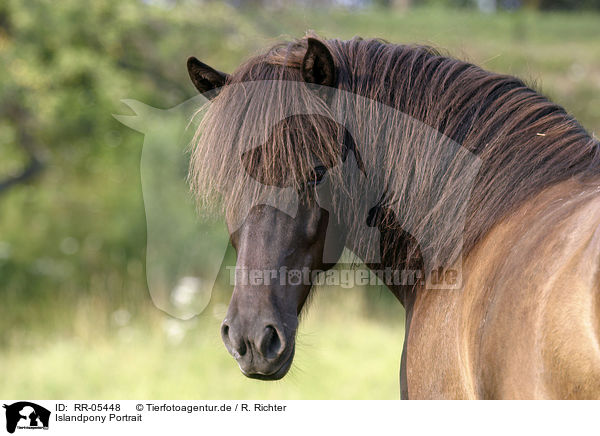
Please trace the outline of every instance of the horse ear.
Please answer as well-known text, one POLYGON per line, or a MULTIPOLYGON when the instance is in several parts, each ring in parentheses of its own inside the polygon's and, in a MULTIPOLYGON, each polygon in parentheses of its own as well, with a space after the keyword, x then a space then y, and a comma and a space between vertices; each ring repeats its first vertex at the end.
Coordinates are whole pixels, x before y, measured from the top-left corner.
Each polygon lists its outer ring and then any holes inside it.
POLYGON ((224 86, 230 75, 216 70, 200 61, 194 57, 189 57, 187 61, 187 68, 191 80, 200 93, 204 93, 220 87, 224 86))
POLYGON ((304 81, 324 86, 335 87, 337 73, 332 54, 325 44, 317 39, 313 38, 308 38, 308 47, 302 63, 301 70, 304 81))

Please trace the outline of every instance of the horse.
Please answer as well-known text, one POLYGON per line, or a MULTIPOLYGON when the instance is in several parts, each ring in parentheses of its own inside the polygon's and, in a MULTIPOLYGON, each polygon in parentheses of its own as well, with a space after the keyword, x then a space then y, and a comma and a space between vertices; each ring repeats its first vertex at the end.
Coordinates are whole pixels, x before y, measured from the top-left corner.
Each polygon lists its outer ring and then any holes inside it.
MULTIPOLYGON (((244 63, 232 74, 223 73, 192 57, 188 59, 188 73, 197 90, 211 99, 193 143, 190 170, 191 184, 202 204, 217 203, 226 217, 239 268, 251 271, 326 271, 334 266, 344 248, 351 250, 374 271, 385 269, 424 271, 411 283, 384 281, 406 310, 405 337, 400 369, 400 391, 402 399, 600 399, 599 291, 600 239, 600 143, 563 109, 514 76, 493 73, 425 46, 392 44, 378 39, 325 40, 315 35, 280 43, 244 63), (298 200, 296 214, 286 213, 246 189, 249 180, 295 193, 298 200), (430 265, 460 273, 453 289, 432 289, 430 265), (366 258, 364 247, 373 245, 369 238, 349 237, 353 229, 377 229, 380 258, 366 258), (355 206, 366 186, 380 196, 365 209, 355 206), (362 184, 358 188, 343 177, 345 162, 350 162, 362 184), (341 192, 323 208, 323 183, 341 192), (252 205, 238 218, 239 205, 250 198, 252 205), (267 90, 252 90, 250 83, 269 83, 267 90)), ((292 365, 298 322, 313 287, 310 280, 237 282, 221 330, 222 340, 246 377, 267 380, 281 379, 292 365)))

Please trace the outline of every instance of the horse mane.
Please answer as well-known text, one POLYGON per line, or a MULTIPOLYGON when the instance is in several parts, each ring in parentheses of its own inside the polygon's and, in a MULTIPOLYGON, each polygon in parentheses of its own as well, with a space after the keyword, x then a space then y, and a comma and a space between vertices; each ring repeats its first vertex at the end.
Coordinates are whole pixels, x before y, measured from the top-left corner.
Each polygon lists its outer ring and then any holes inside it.
MULTIPOLYGON (((338 72, 337 89, 366 98, 353 104, 354 111, 342 111, 341 96, 326 102, 307 87, 292 99, 282 97, 286 81, 301 82, 300 66, 307 47, 307 38, 276 45, 265 54, 254 57, 240 67, 230 78, 228 84, 265 80, 282 80, 281 88, 266 96, 249 95, 245 105, 234 103, 226 85, 214 101, 203 120, 196 136, 191 166, 191 182, 198 193, 210 190, 226 191, 225 210, 231 212, 242 195, 246 176, 234 177, 224 164, 239 146, 236 142, 251 125, 265 125, 265 130, 251 147, 267 146, 268 161, 276 160, 296 169, 288 178, 296 189, 301 187, 302 176, 312 164, 316 154, 321 161, 335 158, 339 152, 337 130, 320 117, 301 121, 312 125, 293 126, 280 122, 274 130, 260 113, 269 111, 275 119, 284 119, 289 106, 296 106, 299 113, 325 112, 356 126, 356 113, 373 110, 367 101, 375 101, 397 110, 386 122, 395 128, 386 130, 385 149, 378 143, 380 160, 370 160, 359 137, 357 148, 366 158, 367 172, 374 175, 377 182, 392 192, 390 201, 399 220, 420 220, 417 227, 423 231, 437 225, 437 235, 428 248, 436 256, 452 263, 460 253, 453 246, 458 238, 463 240, 462 255, 466 254, 497 223, 532 197, 552 185, 571 178, 599 175, 599 142, 588 134, 583 127, 560 106, 550 101, 516 77, 488 72, 475 65, 445 56, 431 47, 390 44, 377 39, 323 40, 333 55, 338 72), (446 163, 419 168, 419 158, 431 144, 415 136, 424 134, 417 129, 407 128, 407 120, 415 120, 457 143, 482 162, 471 186, 454 185, 455 189, 468 191, 450 194, 456 198, 467 195, 464 227, 454 222, 456 211, 439 209, 436 216, 430 215, 429 192, 436 190, 433 175, 447 171, 446 163), (223 121, 238 128, 224 130, 223 121), (452 225, 438 227, 444 221, 452 225)), ((357 136, 379 127, 358 122, 355 131, 357 136)), ((271 164, 274 185, 280 168, 271 164)), ((452 200, 441 198, 452 205, 452 200)))

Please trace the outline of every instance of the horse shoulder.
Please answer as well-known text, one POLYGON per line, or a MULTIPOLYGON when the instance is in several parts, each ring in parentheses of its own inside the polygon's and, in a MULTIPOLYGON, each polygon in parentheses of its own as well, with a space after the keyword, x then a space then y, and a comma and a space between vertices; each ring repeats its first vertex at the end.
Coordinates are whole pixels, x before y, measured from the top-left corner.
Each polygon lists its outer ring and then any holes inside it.
POLYGON ((463 351, 472 365, 477 395, 481 397, 526 398, 600 398, 600 349, 598 345, 598 333, 600 242, 600 195, 596 185, 582 186, 572 180, 547 190, 494 228, 465 261, 465 284, 462 296, 462 323, 463 351))

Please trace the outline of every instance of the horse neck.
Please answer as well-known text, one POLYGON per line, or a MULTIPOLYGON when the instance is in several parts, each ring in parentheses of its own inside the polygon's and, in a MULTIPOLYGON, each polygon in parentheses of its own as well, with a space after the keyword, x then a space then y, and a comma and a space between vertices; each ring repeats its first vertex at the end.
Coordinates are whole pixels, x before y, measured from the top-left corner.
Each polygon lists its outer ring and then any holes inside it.
MULTIPOLYGON (((374 263, 366 261, 365 265, 374 273, 383 280, 385 284, 407 310, 411 308, 415 295, 423 286, 419 280, 424 272, 424 266, 417 242, 414 237, 400 227, 395 219, 387 219, 377 226, 380 236, 380 262, 374 263), (407 283, 394 283, 394 277, 388 274, 397 274, 395 278, 408 278, 407 283)), ((360 253, 363 248, 356 241, 346 240, 346 247, 361 258, 360 253)))
MULTIPOLYGON (((404 76, 396 68, 370 74, 368 62, 358 63, 349 61, 348 65, 361 65, 349 70, 348 76, 357 75, 356 79, 343 84, 333 109, 341 123, 347 126, 356 139, 358 152, 362 154, 368 170, 381 174, 381 181, 395 194, 405 229, 418 237, 427 258, 437 264, 450 265, 461 255, 466 254, 495 225, 534 195, 555 184, 585 173, 600 174, 600 144, 563 110, 516 79, 468 68, 485 86, 481 89, 469 87, 465 78, 447 83, 455 92, 448 91, 439 81, 449 75, 441 75, 419 87, 408 86, 404 76), (411 181, 405 182, 401 175, 417 173, 421 184, 418 190, 411 189, 411 181), (375 79, 370 83, 362 78, 371 76, 375 79), (466 205, 457 215, 457 205, 466 205), (457 105, 455 91, 462 100, 457 105)), ((422 69, 421 74, 454 69, 435 67, 437 61, 431 63, 432 70, 422 69)), ((425 60, 429 58, 421 48, 417 51, 423 55, 425 60)), ((397 49, 408 55, 411 50, 397 49)), ((451 66, 450 59, 443 62, 451 66)))

